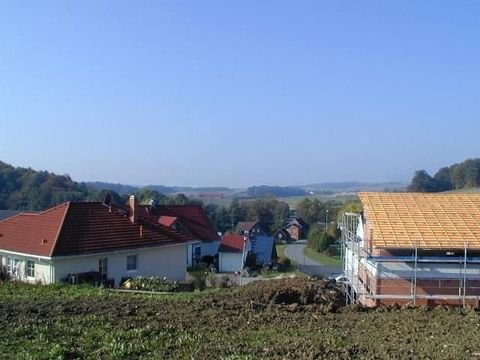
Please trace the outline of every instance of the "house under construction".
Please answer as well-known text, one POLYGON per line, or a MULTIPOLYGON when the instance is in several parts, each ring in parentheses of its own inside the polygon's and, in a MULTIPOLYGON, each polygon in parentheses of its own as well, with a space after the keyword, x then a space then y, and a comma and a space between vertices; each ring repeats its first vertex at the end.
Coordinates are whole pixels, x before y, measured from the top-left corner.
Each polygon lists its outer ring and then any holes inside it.
POLYGON ((344 284, 347 301, 351 303, 358 303, 368 306, 403 304, 434 306, 440 304, 479 307, 480 289, 480 193, 440 193, 434 194, 412 193, 358 193, 364 210, 361 215, 351 213, 343 214, 342 225, 342 248, 343 269, 349 282, 344 284))

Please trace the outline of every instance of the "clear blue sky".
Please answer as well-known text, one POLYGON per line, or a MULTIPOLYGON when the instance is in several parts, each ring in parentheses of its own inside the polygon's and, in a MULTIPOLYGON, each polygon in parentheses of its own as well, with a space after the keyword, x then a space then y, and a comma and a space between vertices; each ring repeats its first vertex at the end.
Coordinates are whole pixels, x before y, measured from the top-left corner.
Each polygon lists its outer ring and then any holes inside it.
POLYGON ((329 181, 408 181, 417 168, 435 172, 439 167, 480 155, 480 2, 472 1, 243 1, 98 1, 6 1, 0 1, 0 160, 16 165, 70 174, 75 180, 96 180, 136 184, 248 186, 258 184, 287 185, 329 181))

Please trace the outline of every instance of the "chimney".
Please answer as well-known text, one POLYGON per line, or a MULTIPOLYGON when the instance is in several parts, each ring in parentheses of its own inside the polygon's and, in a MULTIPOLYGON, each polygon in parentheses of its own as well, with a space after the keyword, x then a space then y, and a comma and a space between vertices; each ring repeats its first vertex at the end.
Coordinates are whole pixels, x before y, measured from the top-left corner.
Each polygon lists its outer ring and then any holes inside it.
POLYGON ((130 221, 134 224, 136 224, 138 221, 138 202, 137 198, 133 195, 132 194, 129 198, 128 204, 130 209, 130 221))

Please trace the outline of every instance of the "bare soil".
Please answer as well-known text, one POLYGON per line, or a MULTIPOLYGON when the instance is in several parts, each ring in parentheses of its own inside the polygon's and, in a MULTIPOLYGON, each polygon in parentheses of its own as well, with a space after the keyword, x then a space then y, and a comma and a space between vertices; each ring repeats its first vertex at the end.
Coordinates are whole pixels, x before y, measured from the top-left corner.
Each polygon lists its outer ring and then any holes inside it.
MULTIPOLYGON (((229 289, 198 295, 152 296, 92 292, 70 296, 71 290, 54 289, 26 296, 14 296, 9 288, 8 296, 0 297, 0 358, 41 358, 72 359, 76 358, 135 359, 141 358, 190 359, 347 359, 355 358, 376 359, 392 358, 403 359, 461 359, 480 357, 480 318, 477 312, 439 307, 435 309, 385 308, 370 310, 355 306, 345 306, 341 292, 328 282, 295 278, 282 280, 256 282, 242 288, 229 289)), ((17 291, 29 294, 30 288, 18 287, 17 291)))

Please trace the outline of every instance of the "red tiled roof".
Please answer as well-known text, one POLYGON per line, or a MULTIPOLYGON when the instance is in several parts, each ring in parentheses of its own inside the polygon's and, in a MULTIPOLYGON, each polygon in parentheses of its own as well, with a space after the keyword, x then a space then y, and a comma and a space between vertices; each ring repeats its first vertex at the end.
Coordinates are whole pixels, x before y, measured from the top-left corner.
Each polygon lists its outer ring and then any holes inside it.
POLYGON ((158 224, 159 223, 163 225, 168 227, 172 227, 173 224, 177 221, 177 217, 165 216, 160 216, 158 220, 158 224))
POLYGON ((9 219, 0 222, 0 249, 42 256, 59 256, 83 254, 135 248, 159 246, 170 244, 183 243, 193 240, 190 236, 178 232, 163 225, 146 221, 140 221, 136 224, 131 223, 124 209, 113 206, 111 208, 99 202, 72 202, 60 205, 38 214, 21 214, 9 219))
POLYGON ((224 235, 219 248, 219 252, 243 252, 246 241, 244 236, 242 235, 224 235))
POLYGON ((22 213, 10 218, 0 221, 0 249, 42 256, 50 256, 54 247, 60 229, 64 218, 68 211, 70 204, 65 203, 47 210, 38 214, 22 213))
POLYGON ((159 219, 166 216, 169 217, 175 217, 180 224, 191 234, 193 238, 207 242, 214 241, 220 239, 213 223, 204 210, 200 205, 159 205, 152 207, 144 205, 139 207, 141 210, 140 216, 159 222, 159 219))

